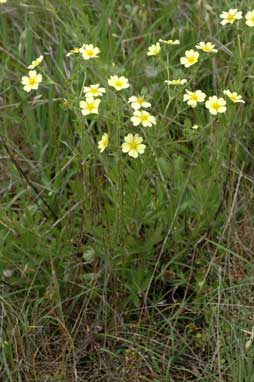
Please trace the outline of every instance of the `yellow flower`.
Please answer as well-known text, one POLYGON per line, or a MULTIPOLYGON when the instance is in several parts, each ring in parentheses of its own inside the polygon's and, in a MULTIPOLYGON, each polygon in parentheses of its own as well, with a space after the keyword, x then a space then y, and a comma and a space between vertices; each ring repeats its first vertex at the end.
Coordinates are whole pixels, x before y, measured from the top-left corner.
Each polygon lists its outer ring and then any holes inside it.
POLYGON ((250 11, 249 10, 245 16, 246 21, 246 25, 248 25, 250 27, 254 27, 254 10, 250 11))
POLYGON ((158 43, 152 45, 148 48, 147 55, 150 56, 155 56, 159 54, 161 50, 161 47, 159 42, 156 42, 158 43))
POLYGON ((178 40, 173 40, 171 39, 167 40, 159 39, 159 42, 169 45, 179 45, 180 43, 180 41, 178 40))
POLYGON ((224 90, 223 93, 230 98, 231 101, 235 103, 245 103, 245 102, 242 98, 242 96, 237 94, 236 92, 232 92, 229 90, 224 90))
POLYGON ((25 87, 23 87, 26 92, 30 92, 31 90, 38 89, 38 87, 39 83, 42 81, 42 74, 36 74, 38 73, 34 70, 28 72, 28 76, 23 76, 21 80, 21 81, 24 86, 25 87))
POLYGON ((105 132, 102 136, 101 140, 98 143, 98 147, 101 153, 102 152, 108 147, 108 134, 106 133, 105 132))
POLYGON ((132 118, 131 119, 132 122, 134 126, 137 126, 141 124, 145 127, 151 127, 152 125, 156 125, 156 118, 149 113, 145 111, 135 110, 132 118))
POLYGON ((142 145, 143 138, 141 137, 137 134, 133 135, 134 134, 128 134, 124 139, 125 142, 122 145, 122 150, 124 153, 128 153, 129 156, 135 158, 137 158, 139 154, 143 154, 145 150, 146 147, 143 143, 142 145))
POLYGON ((164 82, 168 84, 168 85, 172 85, 176 86, 183 85, 187 82, 187 79, 175 79, 171 80, 165 80, 164 82))
POLYGON ((219 98, 216 96, 212 96, 206 101, 205 105, 206 107, 212 115, 216 115, 218 113, 225 113, 226 111, 226 102, 223 98, 219 98))
POLYGON ((235 20, 238 20, 242 18, 242 12, 237 9, 231 9, 227 12, 223 11, 220 16, 220 18, 222 18, 221 24, 224 25, 229 24, 233 24, 235 20))
POLYGON ((206 94, 201 91, 202 90, 197 90, 194 92, 187 90, 186 89, 186 94, 184 94, 183 100, 185 103, 186 101, 188 105, 194 108, 196 107, 198 103, 204 102, 205 98, 206 98, 206 94))
POLYGON ((43 58, 43 55, 41 55, 33 61, 32 62, 28 67, 28 69, 33 69, 39 65, 40 65, 40 64, 43 60, 44 56, 43 58))
POLYGON ((196 124, 191 127, 193 130, 198 130, 199 129, 199 125, 196 124))
POLYGON ((69 51, 66 55, 67 56, 71 56, 71 55, 80 53, 80 49, 82 48, 75 47, 69 51))
POLYGON ((218 51, 218 50, 213 48, 215 48, 215 45, 210 42, 205 43, 205 42, 201 41, 203 42, 200 42, 200 43, 196 45, 196 48, 203 51, 203 52, 210 53, 217 53, 218 51))
POLYGON ((0 4, 5 4, 7 1, 8 0, 0 0, 0 4))
POLYGON ((181 57, 180 60, 181 64, 182 64, 187 68, 198 62, 199 55, 200 54, 192 49, 190 50, 185 51, 185 57, 181 57))
POLYGON ((83 88, 83 92, 87 95, 86 96, 98 97, 101 96, 106 92, 105 88, 101 87, 100 88, 100 84, 94 84, 83 88))
POLYGON ((84 44, 79 50, 79 51, 84 59, 85 60, 94 59, 92 58, 97 58, 99 53, 100 53, 100 49, 98 47, 94 47, 93 44, 84 44))
POLYGON ((94 114, 98 114, 98 108, 101 101, 100 99, 95 99, 91 96, 88 96, 85 101, 80 101, 80 103, 81 113, 84 115, 94 114))
POLYGON ((143 97, 139 97, 133 96, 128 99, 128 103, 131 103, 131 107, 135 110, 137 110, 141 108, 147 108, 151 107, 151 105, 150 103, 145 101, 143 97))
POLYGON ((108 82, 109 86, 113 87, 118 91, 128 88, 130 86, 127 78, 123 76, 118 77, 117 75, 112 75, 108 80, 108 82))

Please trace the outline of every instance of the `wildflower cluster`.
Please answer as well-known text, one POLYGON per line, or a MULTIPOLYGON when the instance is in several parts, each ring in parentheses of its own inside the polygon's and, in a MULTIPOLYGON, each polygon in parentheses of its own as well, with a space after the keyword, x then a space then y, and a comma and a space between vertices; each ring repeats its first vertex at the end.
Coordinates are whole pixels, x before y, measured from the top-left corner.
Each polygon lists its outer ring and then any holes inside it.
MULTIPOLYGON (((101 97, 106 93, 106 89, 98 84, 93 84, 89 86, 84 86, 83 91, 85 95, 85 100, 81 100, 79 104, 82 115, 86 116, 92 114, 99 114, 99 106, 101 102, 101 97)), ((133 110, 133 115, 131 119, 133 126, 137 126, 141 125, 144 127, 148 127, 156 124, 156 118, 146 111, 140 109, 145 109, 151 107, 150 103, 144 100, 144 98, 140 96, 131 96, 128 100, 133 110)), ((123 152, 128 154, 130 157, 137 158, 139 154, 143 154, 146 147, 143 143, 143 138, 138 135, 140 134, 132 134, 130 133, 124 137, 124 141, 121 147, 123 152)), ((91 44, 85 44, 80 48, 73 48, 67 55, 69 56, 75 54, 80 53, 85 60, 98 57, 100 50, 99 48, 95 47, 91 44)), ((107 81, 108 86, 111 87, 118 92, 130 87, 129 81, 125 76, 111 75, 107 81)), ((104 133, 98 143, 98 147, 101 153, 109 146, 109 137, 108 133, 104 133)))
MULTIPOLYGON (((205 101, 205 106, 213 116, 219 113, 225 113, 227 109, 226 104, 226 102, 224 98, 218 98, 218 97, 214 95, 215 96, 210 96, 206 102, 205 101)), ((202 103, 204 102, 206 98, 206 94, 199 90, 194 91, 190 91, 186 89, 186 92, 183 97, 183 101, 193 108, 197 107, 198 103, 202 103)), ((234 103, 245 103, 245 102, 242 98, 242 96, 237 94, 236 92, 232 92, 229 90, 224 90, 223 93, 224 94, 234 103)))
POLYGON ((168 45, 179 45, 180 43, 180 41, 178 40, 173 40, 171 39, 167 40, 159 39, 159 41, 154 44, 153 44, 149 47, 147 52, 147 56, 154 56, 158 55, 161 51, 161 43, 168 45))
MULTIPOLYGON (((98 84, 92 84, 89 86, 84 86, 83 91, 85 95, 85 99, 80 101, 79 105, 81 110, 82 115, 86 116, 92 114, 99 114, 99 106, 101 102, 101 97, 106 93, 106 89, 98 84)), ((155 118, 145 111, 140 111, 139 108, 146 108, 151 106, 151 104, 147 102, 141 97, 132 96, 128 99, 134 111, 133 117, 131 119, 135 127, 141 124, 144 126, 149 126, 156 123, 155 118)), ((122 146, 122 151, 132 157, 137 158, 139 154, 143 154, 146 146, 142 144, 143 138, 136 134, 134 135, 130 133, 124 138, 122 146)), ((91 44, 85 44, 80 48, 74 48, 66 54, 69 56, 80 53, 85 60, 88 60, 93 58, 97 58, 100 52, 99 48, 95 47, 91 44)), ((111 87, 118 92, 131 87, 128 80, 125 76, 111 75, 107 82, 109 87, 111 87)), ((107 132, 103 133, 101 138, 98 142, 98 148, 101 153, 109 146, 109 136, 107 132)))
MULTIPOLYGON (((209 111, 211 115, 215 115, 219 113, 225 113, 227 109, 225 99, 221 97, 214 96, 209 96, 208 100, 205 101, 207 95, 200 90, 191 91, 186 89, 183 97, 183 101, 193 108, 196 108, 199 103, 205 102, 205 106, 209 111)), ((199 59, 199 52, 194 50, 195 49, 185 50, 185 56, 180 58, 180 62, 186 69, 197 63, 199 59)), ((195 45, 196 49, 208 54, 213 53, 217 53, 218 51, 215 47, 215 45, 210 42, 202 41, 195 45)), ((228 12, 224 12, 219 16, 223 18, 222 25, 226 24, 225 20, 233 20, 241 18, 242 12, 240 12, 236 9, 232 10, 232 9, 228 12)), ((237 103, 245 103, 241 95, 238 95, 235 91, 231 92, 229 89, 222 91, 232 102, 237 103)), ((182 79, 178 79, 166 80, 164 82, 168 85, 172 85, 176 86, 183 85, 187 83, 187 79, 186 78, 182 79)), ((254 16, 254 11, 250 11, 246 15, 246 21, 248 17, 249 25, 250 23, 252 12, 254 16)), ((192 127, 196 129, 197 124, 192 127)))
POLYGON ((83 88, 83 92, 85 95, 85 100, 81 100, 80 102, 81 114, 85 116, 91 114, 98 114, 98 109, 101 102, 101 99, 97 97, 101 97, 105 92, 105 88, 101 87, 100 88, 100 84, 93 84, 95 85, 86 86, 83 88))
MULTIPOLYGON (((131 96, 128 100, 128 102, 134 110, 133 116, 131 120, 134 126, 138 126, 139 124, 143 122, 143 126, 151 126, 152 123, 155 123, 154 117, 153 117, 147 112, 139 110, 142 108, 147 108, 151 106, 151 104, 145 101, 143 97, 131 96)), ((124 137, 124 142, 121 147, 123 153, 127 153, 130 157, 137 158, 139 154, 143 154, 145 150, 146 146, 142 143, 144 139, 137 134, 134 135, 130 133, 124 137)), ((113 74, 108 80, 108 84, 112 87, 117 91, 119 91, 127 88, 130 86, 127 78, 123 76, 119 77, 113 74)))
MULTIPOLYGON (((102 97, 105 94, 106 90, 104 87, 100 87, 100 84, 94 84, 89 86, 84 86, 83 91, 85 95, 85 100, 81 100, 80 103, 81 112, 84 116, 92 114, 98 114, 99 112, 98 108, 102 100, 98 97, 102 97)), ((98 145, 100 152, 102 152, 107 148, 108 144, 108 134, 104 132, 101 139, 98 143, 98 145)))
MULTIPOLYGON (((200 104, 204 104, 211 114, 225 113, 227 109, 227 104, 225 99, 216 95, 208 96, 201 89, 193 90, 185 89, 183 96, 183 101, 192 108, 196 108, 200 104)), ((156 117, 151 114, 146 110, 151 107, 151 103, 142 95, 133 95, 128 98, 128 103, 133 111, 130 120, 134 127, 140 126, 146 128, 157 124, 156 117)), ((103 97, 106 92, 106 88, 97 83, 84 86, 82 90, 85 99, 80 100, 79 105, 82 115, 87 116, 93 114, 99 114, 99 108, 103 97)), ((215 45, 209 41, 201 41, 195 45, 196 50, 192 49, 186 50, 184 56, 180 57, 180 64, 187 69, 196 64, 204 53, 208 55, 219 53, 215 45)), ((143 143, 143 138, 136 133, 135 134, 129 133, 124 137, 124 141, 121 146, 122 152, 126 153, 131 157, 135 158, 144 153, 146 147, 143 143)), ((42 75, 34 69, 41 64, 44 59, 42 55, 33 61, 28 67, 29 71, 27 76, 23 76, 21 80, 26 92, 30 92, 31 90, 38 89, 39 84, 42 80, 42 75)), ((79 54, 85 61, 98 58, 100 53, 100 49, 92 44, 85 43, 80 47, 75 47, 68 52, 67 56, 79 54)), ((117 93, 130 87, 129 80, 124 76, 120 76, 113 74, 107 80, 107 85, 115 90, 117 93)), ((147 56, 155 56, 159 55, 162 49, 162 43, 165 46, 173 46, 181 44, 179 40, 167 39, 169 40, 160 39, 148 48, 147 56)), ((220 16, 222 25, 231 24, 242 18, 242 12, 237 9, 231 9, 227 12, 223 11, 220 16)), ((223 93, 232 103, 244 103, 242 96, 226 88, 223 93)), ((109 146, 109 135, 104 131, 98 143, 98 148, 101 153, 109 146)), ((189 81, 185 78, 165 79, 165 83, 170 86, 183 86, 189 81)), ((245 16, 246 24, 252 28, 254 25, 254 10, 247 12, 245 16)), ((196 131, 199 127, 195 124, 191 128, 196 131)))
MULTIPOLYGON (((149 113, 145 110, 141 110, 142 108, 146 109, 151 107, 151 103, 146 101, 143 96, 132 96, 127 100, 133 110, 133 114, 131 118, 132 125, 136 127, 140 125, 144 127, 150 127, 156 124, 156 118, 149 113)), ((129 134, 125 137, 125 141, 122 145, 122 151, 126 153, 131 157, 136 158, 139 154, 143 154, 145 150, 146 146, 142 144, 143 138, 137 134, 133 135, 129 134)))
POLYGON ((79 48, 80 47, 75 47, 68 52, 66 56, 70 56, 74 54, 79 54, 79 52, 84 60, 88 60, 92 59, 97 58, 99 53, 100 53, 100 49, 92 44, 84 44, 79 48))
MULTIPOLYGON (((221 24, 224 25, 228 24, 232 24, 237 20, 243 19, 242 18, 242 11, 240 11, 237 9, 229 9, 229 11, 223 11, 220 16, 221 20, 221 24)), ((245 21, 246 25, 250 27, 254 27, 254 10, 250 10, 252 11, 248 11, 245 15, 245 21)))
POLYGON ((33 61, 32 62, 28 67, 28 69, 32 69, 28 72, 28 76, 23 76, 21 80, 21 81, 24 86, 23 88, 26 92, 30 92, 32 90, 37 90, 40 82, 42 81, 42 75, 38 73, 37 72, 37 71, 33 69, 35 68, 40 65, 44 58, 42 55, 41 55, 33 61))

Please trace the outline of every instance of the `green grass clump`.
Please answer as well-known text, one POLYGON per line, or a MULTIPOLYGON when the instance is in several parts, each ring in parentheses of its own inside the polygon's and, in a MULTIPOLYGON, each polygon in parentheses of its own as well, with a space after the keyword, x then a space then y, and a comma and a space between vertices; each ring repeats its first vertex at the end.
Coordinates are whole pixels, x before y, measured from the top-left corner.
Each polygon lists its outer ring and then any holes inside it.
POLYGON ((244 14, 253 8, 252 1, 187 1, 115 0, 87 1, 47 0, 8 1, 0 5, 0 82, 0 178, 1 182, 0 235, 0 380, 11 382, 63 381, 242 382, 254 382, 253 354, 253 286, 254 282, 253 177, 253 56, 254 28, 247 27, 244 18, 231 25, 221 26, 219 14, 237 6, 244 14), (203 103, 192 109, 182 100, 186 89, 194 91, 200 88, 208 97, 216 95, 227 100, 227 111, 213 117, 203 103), (127 98, 142 94, 152 106, 148 110, 158 122, 150 127, 133 126, 131 120, 133 113, 127 98), (82 116, 79 102, 86 99, 82 87, 98 83, 107 90, 101 101, 98 114, 82 116), (180 65, 180 58, 201 41, 212 41, 219 53, 200 53, 199 62, 189 68, 180 65), (37 91, 25 92, 20 79, 28 73, 27 65, 42 54, 45 58, 35 70, 43 76, 37 91), (135 159, 122 152, 121 146, 128 133, 140 135, 147 148, 135 159), (65 55, 72 49, 86 43, 99 47, 100 52, 97 59, 84 60, 81 54, 65 55), (131 86, 118 92, 107 84, 111 75, 126 76, 131 86), (161 52, 156 56, 147 56, 147 48, 161 39, 167 39, 180 40, 180 45, 161 44, 161 52), (244 103, 233 103, 222 93, 227 88, 243 96, 244 103), (105 132, 109 137, 109 145, 101 154, 97 143, 105 132), (167 86, 164 80, 187 78, 185 86, 167 86))

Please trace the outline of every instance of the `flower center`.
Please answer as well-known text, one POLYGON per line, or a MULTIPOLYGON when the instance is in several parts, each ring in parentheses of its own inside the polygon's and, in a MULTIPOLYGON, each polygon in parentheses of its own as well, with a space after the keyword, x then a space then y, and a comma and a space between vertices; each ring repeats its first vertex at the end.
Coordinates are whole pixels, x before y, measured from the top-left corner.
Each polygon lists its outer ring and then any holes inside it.
POLYGON ((86 55, 90 57, 94 56, 94 54, 93 50, 86 50, 86 55))
POLYGON ((118 80, 115 81, 115 86, 118 87, 122 87, 123 84, 122 81, 118 80))
POLYGON ((231 15, 231 14, 227 16, 227 20, 229 21, 233 21, 235 17, 235 15, 231 15))
POLYGON ((232 101, 236 101, 237 100, 237 96, 235 95, 231 95, 230 97, 232 101))
POLYGON ((212 104, 212 109, 213 107, 216 111, 217 110, 221 107, 220 106, 218 102, 216 102, 212 104))
POLYGON ((141 114, 140 117, 141 122, 149 121, 148 120, 148 116, 143 114, 141 114))
POLYGON ((204 46, 203 49, 203 51, 207 52, 211 51, 211 48, 207 46, 204 46))
POLYGON ((36 79, 34 78, 30 78, 29 81, 29 85, 33 85, 36 84, 36 79))
POLYGON ((136 150, 138 145, 137 144, 136 142, 132 142, 131 144, 130 142, 130 146, 131 150, 136 150))
POLYGON ((93 94, 97 94, 98 92, 98 90, 94 88, 90 89, 90 92, 93 94))
POLYGON ((93 103, 87 103, 87 108, 89 111, 93 111, 95 107, 93 103))
POLYGON ((136 101, 139 105, 142 105, 144 101, 145 100, 141 97, 138 97, 136 101))
POLYGON ((196 94, 192 94, 191 96, 191 100, 196 101, 198 101, 198 98, 196 94))
POLYGON ((187 59, 189 63, 194 63, 195 61, 195 57, 193 56, 189 57, 187 59))

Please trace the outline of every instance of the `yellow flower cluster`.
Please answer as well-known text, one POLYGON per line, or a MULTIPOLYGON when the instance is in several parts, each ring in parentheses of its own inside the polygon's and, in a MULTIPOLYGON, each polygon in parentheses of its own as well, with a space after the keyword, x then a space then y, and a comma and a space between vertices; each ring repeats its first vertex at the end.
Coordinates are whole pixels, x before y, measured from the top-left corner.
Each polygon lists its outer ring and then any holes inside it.
MULTIPOLYGON (((128 102, 133 110, 133 114, 131 118, 132 125, 136 127, 140 125, 144 127, 151 127, 152 125, 156 125, 156 118, 147 111, 142 109, 151 108, 151 103, 146 101, 143 96, 132 96, 128 98, 128 102)), ((143 154, 147 146, 143 144, 143 138, 137 134, 133 135, 134 134, 129 134, 124 138, 124 142, 122 145, 122 152, 127 153, 130 157, 137 158, 139 154, 143 154)))
POLYGON ((98 114, 98 109, 101 102, 101 99, 96 97, 100 97, 106 92, 105 88, 101 87, 100 88, 100 84, 92 84, 94 85, 86 86, 83 88, 83 92, 85 95, 85 100, 81 100, 79 105, 80 105, 82 115, 87 116, 85 115, 94 114, 98 114))
MULTIPOLYGON (((100 87, 100 84, 93 84, 95 85, 86 86, 82 89, 85 94, 85 100, 80 101, 80 106, 82 115, 99 114, 99 106, 101 101, 100 97, 107 91, 104 87, 100 87)), ((143 97, 137 97, 133 96, 128 99, 131 104, 131 106, 134 110, 135 122, 133 121, 134 126, 136 126, 142 122, 144 126, 148 126, 152 123, 155 123, 155 119, 147 112, 148 116, 142 116, 144 112, 139 111, 140 107, 146 108, 151 106, 151 104, 143 99, 143 97), (144 121, 147 119, 147 122, 144 121)), ((137 158, 139 154, 143 154, 145 150, 146 146, 142 144, 143 138, 136 134, 129 134, 124 138, 124 142, 122 145, 122 152, 127 153, 130 157, 137 158)), ((122 90, 130 87, 129 81, 126 77, 122 76, 113 75, 107 81, 109 86, 114 88, 118 92, 122 90)), ((109 143, 109 137, 108 133, 103 133, 101 138, 98 142, 98 147, 101 154, 108 147, 109 143)))
MULTIPOLYGON (((229 9, 229 11, 223 11, 220 16, 221 20, 221 24, 224 25, 228 24, 232 24, 237 20, 243 19, 242 18, 242 11, 240 11, 237 9, 229 9)), ((245 21, 246 25, 250 27, 254 27, 254 10, 250 10, 252 11, 248 11, 245 16, 245 21)))
MULTIPOLYGON (((224 98, 219 98, 216 96, 210 96, 206 102, 205 101, 205 106, 213 116, 219 113, 223 113, 226 112, 227 107, 226 106, 226 102, 224 98)), ((204 102, 207 95, 200 90, 192 91, 186 90, 186 92, 183 97, 183 101, 193 108, 196 108, 198 104, 204 102)), ((229 97, 232 102, 237 103, 245 103, 245 102, 242 98, 242 96, 237 94, 236 92, 232 92, 229 90, 224 90, 223 93, 229 97)))
POLYGON ((100 49, 92 44, 84 44, 79 48, 80 47, 75 47, 69 51, 69 52, 65 55, 70 56, 74 54, 78 54, 80 53, 84 60, 88 60, 92 59, 97 58, 99 53, 100 53, 100 49))
POLYGON ((80 106, 82 115, 87 116, 85 115, 94 114, 98 114, 98 109, 101 102, 101 99, 97 98, 95 98, 92 96, 88 95, 85 99, 86 100, 81 100, 79 104, 80 106))
MULTIPOLYGON (((214 95, 208 97, 201 89, 193 90, 185 89, 185 94, 183 94, 183 101, 192 108, 196 108, 202 102, 212 115, 216 115, 221 113, 225 113, 227 109, 227 104, 225 99, 214 95)), ((145 128, 153 126, 157 124, 156 117, 151 114, 147 111, 152 105, 143 95, 133 95, 128 98, 128 103, 133 111, 130 121, 134 127, 140 126, 145 128)), ((93 114, 99 114, 99 107, 101 102, 101 98, 106 93, 106 89, 98 83, 84 86, 82 90, 85 98, 78 103, 83 116, 87 116, 93 114)), ((199 61, 200 54, 206 54, 217 53, 218 51, 212 42, 201 41, 195 45, 196 50, 192 49, 186 50, 184 56, 180 58, 180 64, 187 68, 191 67, 199 61)), ((127 133, 121 146, 122 152, 128 154, 131 158, 136 158, 145 152, 146 146, 143 142, 143 138, 138 134, 127 133)), ((34 69, 42 63, 44 57, 41 55, 28 66, 29 71, 27 76, 23 76, 21 80, 24 90, 27 92, 38 88, 39 84, 42 80, 42 75, 34 69)), ((80 47, 75 47, 68 52, 67 57, 76 54, 80 54, 85 61, 99 57, 100 49, 92 44, 84 44, 80 47)), ((129 80, 124 76, 120 76, 113 74, 107 80, 107 84, 117 92, 130 88, 129 80)), ((156 43, 148 47, 147 56, 156 56, 161 52, 162 48, 161 43, 170 46, 181 44, 179 40, 168 39, 168 40, 159 39, 156 43)), ((223 11, 220 16, 222 25, 231 24, 242 18, 242 12, 237 9, 231 9, 227 12, 223 11)), ((237 94, 237 92, 226 89, 222 92, 232 103, 245 103, 241 95, 237 94)), ((101 153, 105 151, 109 144, 109 135, 105 131, 98 142, 98 148, 101 153)), ((168 85, 175 86, 183 86, 189 81, 185 78, 176 78, 163 81, 168 85)), ((245 16, 246 24, 250 27, 254 27, 254 10, 247 12, 245 16)), ((199 125, 195 124, 192 127, 193 131, 199 129, 199 125)), ((0 0, 3 4, 6 0, 0 0)), ((66 105, 69 103, 65 100, 66 105)))
POLYGON ((148 46, 147 56, 154 56, 158 55, 161 51, 161 46, 160 42, 161 43, 171 46, 169 45, 179 45, 180 43, 180 41, 178 40, 173 40, 171 39, 167 40, 159 39, 159 41, 154 44, 152 44, 149 48, 148 46))
MULTIPOLYGON (((81 101, 80 102, 81 113, 86 116, 92 114, 98 114, 99 110, 98 110, 101 100, 101 99, 95 97, 101 97, 106 91, 104 87, 100 87, 99 83, 88 87, 84 87, 83 91, 84 91, 86 99, 81 101)), ((125 141, 122 146, 122 152, 128 152, 129 156, 136 158, 138 155, 143 153, 145 149, 145 145, 141 144, 144 139, 137 134, 136 133, 134 137, 132 134, 128 134, 124 139, 125 141)), ((68 56, 80 53, 85 60, 88 60, 93 58, 97 58, 100 52, 99 48, 95 47, 91 44, 85 44, 80 48, 76 47, 66 54, 68 56)), ((129 88, 129 82, 127 78, 123 76, 111 75, 108 81, 108 85, 118 91, 129 88)), ((98 143, 99 150, 102 152, 108 147, 109 141, 109 137, 107 133, 104 133, 98 143)), ((148 103, 142 102, 140 97, 137 99, 132 97, 132 102, 133 107, 137 110, 142 106, 144 107, 148 107, 151 105, 148 103)))
MULTIPOLYGON (((187 68, 197 63, 199 59, 199 52, 196 51, 192 49, 185 51, 185 56, 180 58, 180 63, 186 67, 187 68)), ((206 53, 217 53, 218 51, 219 50, 215 49, 215 45, 210 42, 206 42, 202 41, 200 43, 196 45, 196 48, 206 53)))
MULTIPOLYGON (((145 109, 151 107, 151 104, 145 100, 143 96, 132 96, 127 100, 133 110, 134 110, 133 115, 131 119, 133 126, 141 125, 145 127, 148 127, 156 124, 156 118, 146 111, 140 109, 144 108, 145 109)), ((143 143, 143 138, 138 134, 134 134, 129 133, 128 135, 124 137, 124 141, 121 147, 123 153, 127 153, 130 157, 135 158, 144 153, 146 147, 143 143)), ((112 75, 108 80, 108 85, 113 88, 118 92, 125 89, 131 87, 127 78, 123 76, 112 75)), ((108 145, 108 134, 103 134, 102 138, 98 143, 99 148, 101 153, 105 150, 108 145)))
MULTIPOLYGON (((186 88, 185 94, 183 96, 183 102, 187 102, 187 104, 193 108, 196 108, 199 103, 205 102, 205 106, 213 116, 219 113, 225 113, 227 109, 225 99, 220 97, 215 96, 211 96, 205 101, 207 95, 200 90, 191 91, 186 88)), ((195 49, 185 50, 185 56, 180 58, 180 62, 184 67, 188 68, 193 65, 197 63, 199 59, 199 52, 194 50, 195 49)), ((242 16, 242 12, 240 12, 236 9, 232 9, 228 12, 224 12, 219 16, 224 19, 222 20, 221 24, 225 25, 227 23, 233 23, 235 19, 240 19, 242 16)), ((196 49, 201 51, 205 53, 217 53, 218 51, 215 47, 215 45, 210 42, 202 41, 195 45, 196 49)), ((245 103, 241 95, 239 95, 234 91, 233 93, 229 90, 224 90, 223 92, 232 102, 237 103, 245 103)), ((169 85, 177 86, 187 84, 187 79, 183 79, 179 79, 165 80, 164 82, 169 85)), ((246 24, 250 26, 254 26, 254 11, 249 11, 246 15, 246 24), (253 25, 250 24, 253 22, 253 25)), ((194 125, 193 128, 194 130, 198 128, 198 125, 194 125)))
POLYGON ((38 71, 34 70, 33 69, 35 68, 40 65, 44 58, 42 55, 40 56, 34 60, 32 62, 29 66, 28 64, 28 69, 32 69, 28 73, 28 76, 24 76, 21 78, 21 82, 25 91, 29 93, 32 90, 37 90, 40 82, 42 81, 42 75, 36 72, 38 71))

